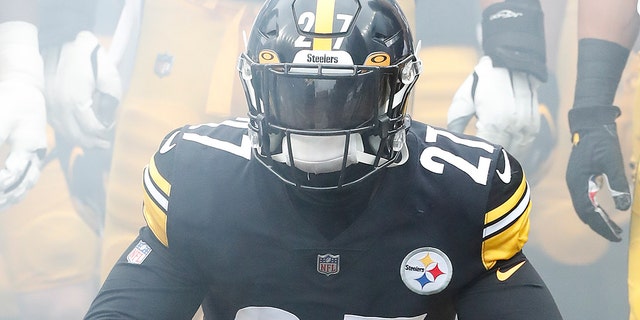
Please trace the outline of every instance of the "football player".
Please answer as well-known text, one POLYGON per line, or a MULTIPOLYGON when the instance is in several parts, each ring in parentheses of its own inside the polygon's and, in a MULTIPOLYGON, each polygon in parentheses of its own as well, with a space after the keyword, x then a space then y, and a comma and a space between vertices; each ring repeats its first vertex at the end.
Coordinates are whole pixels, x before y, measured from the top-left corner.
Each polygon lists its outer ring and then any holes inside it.
MULTIPOLYGON (((596 194, 605 183, 609 188, 617 210, 628 210, 632 205, 629 241, 628 278, 630 310, 630 319, 640 319, 640 216, 640 203, 636 200, 633 205, 616 126, 616 120, 621 114, 620 109, 612 104, 631 49, 636 40, 640 23, 636 6, 640 7, 635 0, 618 1, 605 3, 593 0, 580 0, 579 4, 578 21, 578 61, 573 106, 568 115, 573 145, 567 168, 566 179, 574 208, 581 220, 598 234, 610 241, 618 242, 622 240, 622 229, 609 216, 596 200, 596 194)), ((640 188, 636 164, 634 195, 637 199, 640 188)), ((639 152, 638 145, 639 141, 637 134, 634 138, 634 158, 637 162, 639 152)), ((639 126, 637 115, 633 125, 639 126)))
POLYGON ((562 319, 551 295, 522 250, 529 230, 530 190, 518 161, 498 145, 410 120, 406 112, 409 95, 422 69, 406 18, 394 0, 269 0, 259 12, 237 66, 249 109, 249 118, 186 126, 169 132, 143 171, 143 212, 147 224, 114 266, 85 319, 189 319, 201 303, 207 319, 425 319, 558 319, 562 319))
MULTIPOLYGON (((157 137, 181 124, 191 122, 218 122, 230 116, 241 116, 246 114, 243 90, 235 71, 235 60, 244 49, 243 32, 248 32, 263 0, 211 0, 198 2, 182 0, 157 0, 145 2, 141 9, 141 24, 139 34, 135 35, 134 48, 130 49, 135 54, 125 54, 124 64, 130 64, 126 61, 131 56, 132 69, 127 91, 119 110, 106 198, 107 202, 103 238, 101 266, 101 278, 105 278, 122 252, 136 235, 144 220, 141 215, 130 213, 140 208, 138 173, 148 160, 148 154, 152 153, 157 137), (220 76, 233 80, 219 81, 220 76)), ((413 12, 414 0, 398 1, 404 9, 413 12)))

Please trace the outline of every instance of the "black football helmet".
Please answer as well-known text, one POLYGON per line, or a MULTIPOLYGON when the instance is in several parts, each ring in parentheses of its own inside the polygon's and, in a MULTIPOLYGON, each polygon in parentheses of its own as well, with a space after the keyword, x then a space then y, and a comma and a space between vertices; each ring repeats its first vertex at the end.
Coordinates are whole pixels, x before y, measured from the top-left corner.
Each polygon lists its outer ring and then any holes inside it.
POLYGON ((284 181, 295 186, 312 189, 337 189, 361 181, 383 167, 399 163, 407 157, 405 138, 410 121, 406 113, 410 93, 422 69, 421 63, 415 54, 412 37, 406 18, 395 0, 267 0, 256 18, 246 44, 246 50, 239 58, 238 69, 248 102, 250 122, 249 133, 255 158, 284 181))

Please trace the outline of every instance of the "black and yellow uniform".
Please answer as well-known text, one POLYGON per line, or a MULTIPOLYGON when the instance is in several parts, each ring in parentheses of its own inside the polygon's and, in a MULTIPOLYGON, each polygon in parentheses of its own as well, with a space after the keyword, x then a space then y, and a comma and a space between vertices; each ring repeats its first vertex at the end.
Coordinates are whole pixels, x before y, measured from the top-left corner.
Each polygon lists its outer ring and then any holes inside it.
POLYGON ((561 319, 558 310, 545 285, 521 251, 529 235, 530 190, 519 163, 500 147, 469 136, 456 135, 415 121, 407 134, 408 158, 404 164, 389 168, 355 187, 330 191, 304 191, 288 186, 253 159, 245 120, 239 119, 222 123, 183 127, 169 134, 143 171, 143 182, 145 193, 143 210, 147 225, 116 264, 91 307, 86 319, 188 319, 202 303, 206 319, 436 319, 486 319, 561 319), (322 219, 326 217, 343 218, 348 222, 332 230, 326 226, 334 218, 322 219))
MULTIPOLYGON (((144 2, 142 23, 130 85, 119 111, 109 183, 106 196, 107 200, 101 264, 101 279, 105 277, 121 253, 136 236, 137 231, 144 222, 141 216, 129 214, 139 208, 138 172, 145 164, 155 145, 156 139, 168 131, 185 123, 198 123, 220 121, 230 116, 243 116, 247 113, 245 96, 237 74, 236 63, 239 55, 244 50, 243 31, 248 32, 263 1, 255 0, 156 0, 144 2)), ((414 0, 400 0, 404 10, 412 23, 414 14, 414 0)))

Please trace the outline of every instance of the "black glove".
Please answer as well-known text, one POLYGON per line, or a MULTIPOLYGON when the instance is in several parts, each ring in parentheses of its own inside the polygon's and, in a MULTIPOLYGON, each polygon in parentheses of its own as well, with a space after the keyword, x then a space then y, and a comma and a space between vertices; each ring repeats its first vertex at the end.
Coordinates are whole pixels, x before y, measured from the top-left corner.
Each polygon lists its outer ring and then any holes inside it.
POLYGON ((631 204, 631 196, 623 165, 623 161, 615 121, 620 114, 619 107, 584 107, 582 108, 573 108, 569 113, 569 122, 572 135, 573 147, 569 160, 566 175, 566 180, 570 193, 573 205, 580 219, 587 224, 596 232, 608 240, 616 242, 621 241, 622 230, 599 205, 596 200, 596 194, 601 184, 602 176, 606 176, 617 210, 628 210, 631 204))

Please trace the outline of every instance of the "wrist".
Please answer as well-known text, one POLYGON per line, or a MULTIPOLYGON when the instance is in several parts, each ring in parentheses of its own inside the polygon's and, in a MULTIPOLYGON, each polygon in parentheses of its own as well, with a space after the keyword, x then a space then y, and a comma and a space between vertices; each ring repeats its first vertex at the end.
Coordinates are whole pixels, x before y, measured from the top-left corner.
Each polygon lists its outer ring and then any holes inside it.
POLYGON ((589 107, 573 108, 569 111, 568 115, 570 131, 573 134, 583 129, 587 129, 605 125, 615 124, 615 119, 621 115, 620 109, 616 106, 598 106, 596 107, 589 107))
POLYGON ((506 1, 493 4, 484 9, 482 15, 482 46, 485 54, 491 57, 496 67, 503 67, 511 70, 524 72, 533 75, 543 82, 547 80, 546 53, 546 47, 544 35, 544 15, 537 0, 530 1, 506 1))

